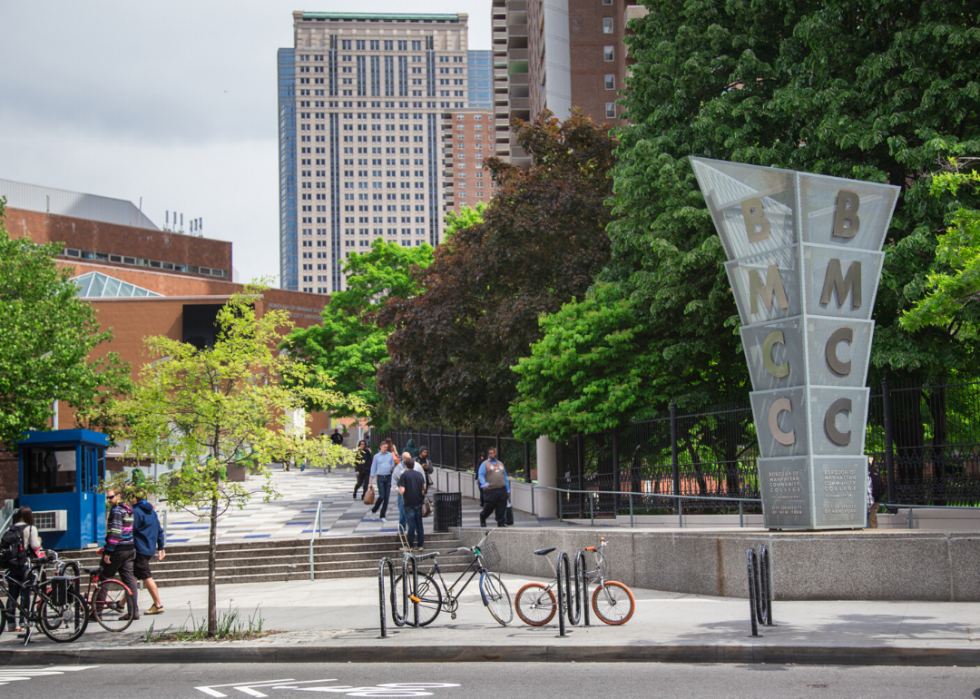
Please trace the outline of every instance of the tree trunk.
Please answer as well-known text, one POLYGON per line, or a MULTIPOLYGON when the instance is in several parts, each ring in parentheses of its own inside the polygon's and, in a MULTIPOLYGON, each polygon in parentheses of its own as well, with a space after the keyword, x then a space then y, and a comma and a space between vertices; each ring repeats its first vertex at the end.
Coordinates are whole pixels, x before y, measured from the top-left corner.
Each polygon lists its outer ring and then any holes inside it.
POLYGON ((216 536, 218 505, 218 497, 216 489, 211 500, 208 568, 208 635, 212 637, 217 633, 216 584, 216 536))

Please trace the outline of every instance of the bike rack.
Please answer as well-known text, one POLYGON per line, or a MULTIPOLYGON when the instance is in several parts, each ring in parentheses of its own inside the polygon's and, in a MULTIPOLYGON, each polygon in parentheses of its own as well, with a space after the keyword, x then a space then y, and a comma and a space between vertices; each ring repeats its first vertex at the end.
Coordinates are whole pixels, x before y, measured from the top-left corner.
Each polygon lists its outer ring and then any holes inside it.
POLYGON ((758 555, 754 549, 747 550, 747 570, 748 576, 751 631, 751 637, 759 637, 758 625, 774 626, 772 615, 772 603, 773 599, 771 562, 768 548, 763 544, 758 551, 758 555))
POLYGON ((428 553, 416 556, 410 552, 404 552, 402 560, 402 608, 404 613, 400 615, 397 608, 397 602, 394 563, 386 556, 379 561, 379 570, 378 574, 381 638, 387 638, 384 583, 385 568, 387 568, 390 584, 390 599, 392 618, 397 627, 406 626, 419 627, 418 608, 418 602, 413 601, 414 620, 409 622, 407 607, 410 597, 408 591, 408 575, 410 567, 413 578, 413 589, 418 590, 418 576, 417 563, 438 556, 436 552, 428 553))
MULTIPOLYGON (((588 580, 584 549, 576 552, 574 568, 575 592, 575 598, 574 610, 572 604, 568 604, 568 612, 570 625, 577 625, 584 618, 584 626, 590 626, 587 595, 588 580)), ((559 637, 565 637, 565 599, 572 597, 571 590, 570 560, 566 552, 561 552, 558 557, 556 568, 556 585, 558 593, 559 637), (564 587, 561 579, 564 572, 564 587)))

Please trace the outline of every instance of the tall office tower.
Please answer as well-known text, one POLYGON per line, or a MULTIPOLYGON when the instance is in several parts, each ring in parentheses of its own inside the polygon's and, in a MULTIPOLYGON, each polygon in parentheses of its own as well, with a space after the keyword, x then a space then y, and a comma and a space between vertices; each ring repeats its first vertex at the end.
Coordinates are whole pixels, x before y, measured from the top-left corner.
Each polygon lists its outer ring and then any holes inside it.
POLYGON ((493 104, 492 65, 492 52, 488 50, 469 50, 468 55, 468 104, 469 108, 492 109, 493 104))
POLYGON ((379 14, 294 12, 294 48, 280 50, 280 135, 281 265, 284 289, 293 279, 297 290, 326 294, 346 289, 341 262, 353 252, 365 252, 378 237, 407 246, 440 243, 443 202, 443 114, 448 110, 467 108, 467 14, 379 14), (290 205, 294 211, 296 255, 290 258, 290 205), (285 69, 289 52, 293 55, 293 73, 285 69), (292 79, 295 92, 291 97, 283 84, 292 79), (282 103, 292 101, 293 127, 290 131, 290 108, 282 103), (295 198, 290 200, 290 176, 295 184, 295 198), (292 162, 287 158, 291 148, 295 154, 292 162))
POLYGON ((444 211, 458 213, 462 206, 476 207, 478 203, 488 204, 496 189, 489 172, 483 169, 484 160, 495 155, 494 114, 489 108, 477 109, 470 108, 445 112, 443 125, 446 181, 444 191, 444 211))
MULTIPOLYGON (((617 92, 622 89, 631 64, 623 39, 628 32, 626 25, 629 20, 646 14, 647 10, 635 0, 493 0, 494 87, 498 145, 505 139, 502 132, 512 118, 531 119, 546 108, 563 120, 575 106, 597 122, 618 125, 622 124, 621 109, 616 103, 617 92)), ((531 161, 508 133, 509 161, 525 168, 531 161)))

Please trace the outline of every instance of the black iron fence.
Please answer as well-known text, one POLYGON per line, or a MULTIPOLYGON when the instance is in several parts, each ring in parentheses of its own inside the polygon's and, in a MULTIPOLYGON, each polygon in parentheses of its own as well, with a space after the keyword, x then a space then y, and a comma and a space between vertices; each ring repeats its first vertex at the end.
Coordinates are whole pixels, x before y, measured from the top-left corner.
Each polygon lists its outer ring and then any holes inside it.
MULTIPOLYGON (((672 405, 667 414, 652 420, 627 424, 603 433, 578 436, 557 445, 558 488, 596 493, 561 494, 564 517, 606 517, 628 513, 631 499, 635 514, 663 514, 675 512, 679 502, 661 495, 678 495, 759 498, 757 438, 751 408, 746 404, 721 406, 701 412, 678 414, 672 405)), ((865 452, 888 486, 887 501, 911 504, 980 506, 980 383, 890 387, 886 380, 871 394, 865 452)), ((417 446, 428 446, 432 462, 447 469, 474 472, 487 448, 494 445, 513 477, 531 482, 536 479, 536 452, 534 445, 508 437, 436 430, 402 430, 374 437, 376 441, 389 436, 401 451, 411 437, 417 446)), ((682 503, 685 513, 718 513, 737 512, 729 502, 700 499, 682 503)))

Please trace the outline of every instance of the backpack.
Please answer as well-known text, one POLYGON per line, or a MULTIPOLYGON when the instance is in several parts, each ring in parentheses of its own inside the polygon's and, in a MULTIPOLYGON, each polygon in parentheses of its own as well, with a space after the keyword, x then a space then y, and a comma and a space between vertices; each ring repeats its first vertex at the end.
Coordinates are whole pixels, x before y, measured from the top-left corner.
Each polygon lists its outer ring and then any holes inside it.
POLYGON ((869 470, 872 486, 872 497, 875 502, 880 502, 884 497, 886 495, 887 487, 884 481, 880 476, 877 470, 873 469, 869 470))
POLYGON ((8 528, 0 539, 0 567, 10 570, 16 570, 25 566, 29 560, 28 552, 24 544, 23 532, 26 525, 18 524, 8 528))

